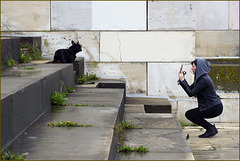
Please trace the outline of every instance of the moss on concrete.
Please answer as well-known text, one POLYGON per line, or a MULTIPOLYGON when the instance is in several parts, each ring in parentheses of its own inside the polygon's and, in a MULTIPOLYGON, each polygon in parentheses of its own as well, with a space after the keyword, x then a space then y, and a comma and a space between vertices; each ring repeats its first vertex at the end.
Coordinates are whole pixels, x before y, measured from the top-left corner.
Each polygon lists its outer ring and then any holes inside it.
POLYGON ((226 92, 226 93, 231 92, 239 92, 239 59, 217 59, 213 61, 209 61, 211 62, 211 70, 209 73, 209 75, 212 79, 215 85, 215 89, 219 91, 226 92))

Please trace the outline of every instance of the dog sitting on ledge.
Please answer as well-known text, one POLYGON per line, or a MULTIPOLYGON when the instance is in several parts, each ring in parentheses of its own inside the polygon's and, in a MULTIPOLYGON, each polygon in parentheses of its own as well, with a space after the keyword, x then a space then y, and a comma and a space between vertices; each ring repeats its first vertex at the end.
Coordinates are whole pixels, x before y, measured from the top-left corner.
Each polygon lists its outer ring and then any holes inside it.
POLYGON ((69 47, 69 49, 58 49, 55 53, 53 63, 73 63, 76 57, 76 55, 77 53, 82 51, 82 47, 79 43, 79 40, 76 44, 73 40, 72 42, 71 40, 72 46, 69 47))

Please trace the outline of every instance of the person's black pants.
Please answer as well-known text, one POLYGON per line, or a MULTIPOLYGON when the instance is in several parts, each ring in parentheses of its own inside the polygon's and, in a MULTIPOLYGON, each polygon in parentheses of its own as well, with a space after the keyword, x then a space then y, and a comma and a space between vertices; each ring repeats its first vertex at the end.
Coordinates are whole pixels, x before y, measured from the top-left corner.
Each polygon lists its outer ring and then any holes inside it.
POLYGON ((221 102, 220 104, 216 105, 209 109, 204 111, 200 111, 199 108, 199 107, 189 110, 185 113, 186 118, 190 120, 192 122, 196 124, 205 128, 205 129, 209 129, 212 125, 207 121, 206 122, 205 118, 213 118, 219 116, 222 112, 223 110, 223 106, 221 102))

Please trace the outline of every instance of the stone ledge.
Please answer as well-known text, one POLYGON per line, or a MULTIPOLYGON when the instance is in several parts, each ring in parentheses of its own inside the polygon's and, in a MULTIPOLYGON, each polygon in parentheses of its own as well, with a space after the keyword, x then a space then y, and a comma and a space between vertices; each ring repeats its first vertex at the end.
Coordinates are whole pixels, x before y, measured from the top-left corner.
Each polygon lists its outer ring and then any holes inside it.
POLYGON ((34 122, 40 115, 44 113, 51 108, 51 103, 50 101, 51 95, 54 91, 67 90, 68 86, 74 86, 73 68, 73 64, 24 64, 20 66, 12 68, 7 68, 1 71, 1 100, 2 104, 1 109, 1 131, 3 132, 1 136, 1 147, 3 148, 13 141, 20 133, 34 122), (36 68, 33 70, 27 70, 23 68, 29 66, 36 68))

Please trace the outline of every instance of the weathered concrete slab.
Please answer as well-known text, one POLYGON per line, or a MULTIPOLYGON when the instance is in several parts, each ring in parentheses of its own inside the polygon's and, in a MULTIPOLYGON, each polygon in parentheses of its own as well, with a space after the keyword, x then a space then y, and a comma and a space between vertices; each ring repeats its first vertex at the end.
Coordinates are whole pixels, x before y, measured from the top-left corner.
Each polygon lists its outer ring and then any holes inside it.
POLYGON ((108 89, 91 87, 93 88, 84 88, 76 87, 75 92, 68 95, 68 103, 73 104, 74 102, 86 104, 86 102, 80 102, 87 98, 88 105, 82 106, 54 106, 52 110, 47 112, 42 116, 20 135, 7 149, 13 150, 17 153, 28 153, 26 159, 31 160, 70 160, 115 160, 117 144, 115 138, 117 134, 114 131, 114 126, 122 119, 123 115, 122 110, 124 110, 123 104, 124 100, 124 89, 108 89), (59 121, 70 121, 82 124, 91 124, 93 127, 54 127, 48 126, 48 122, 56 122, 59 121), (111 102, 107 103, 107 98, 111 102))
POLYGON ((125 79, 126 85, 126 93, 130 94, 133 93, 140 93, 145 94, 146 92, 146 63, 106 63, 102 62, 100 63, 96 63, 86 62, 85 67, 86 65, 86 69, 85 71, 89 73, 96 73, 98 77, 100 77, 104 79, 115 78, 125 79))
POLYGON ((71 93, 68 95, 69 101, 68 99, 67 103, 73 105, 80 104, 84 104, 98 106, 103 106, 114 107, 118 108, 123 102, 122 102, 123 100, 122 99, 124 95, 124 89, 118 89, 119 92, 114 91, 114 89, 103 89, 106 91, 102 93, 100 88, 97 90, 92 91, 94 92, 87 92, 85 89, 85 92, 79 93, 71 93), (112 99, 109 99, 110 98, 112 99))
POLYGON ((196 56, 201 57, 239 57, 239 31, 197 31, 195 32, 196 40, 196 56))
POLYGON ((184 160, 194 160, 192 154, 193 153, 162 153, 158 152, 154 153, 155 152, 149 153, 140 154, 135 152, 133 153, 131 153, 123 154, 116 159, 117 160, 180 160, 180 158, 184 158, 184 160))
POLYGON ((87 30, 91 30, 92 26, 92 2, 90 1, 77 1, 72 1, 68 2, 60 1, 54 1, 52 2, 51 3, 51 29, 54 30, 80 30, 78 29, 87 30))
POLYGON ((146 19, 146 2, 103 2, 105 1, 97 2, 92 2, 51 2, 51 29, 56 30, 105 30, 146 30, 146 25, 145 21, 146 19), (66 11, 61 12, 67 8, 72 8, 66 11))
POLYGON ((145 113, 144 106, 143 104, 125 104, 125 114, 126 112, 129 113, 145 113))
POLYGON ((216 123, 215 126, 216 126, 218 130, 218 134, 211 138, 198 138, 198 134, 199 135, 205 132, 205 130, 200 131, 201 127, 199 126, 194 126, 184 127, 183 131, 185 135, 189 134, 189 138, 187 141, 193 153, 196 160, 230 160, 228 159, 235 160, 239 160, 239 123, 216 123))
POLYGON ((198 1, 196 5, 197 10, 196 11, 196 30, 228 30, 228 1, 198 1))
POLYGON ((131 120, 133 125, 142 127, 142 129, 137 129, 125 130, 127 138, 124 142, 124 145, 135 147, 143 146, 149 149, 149 153, 118 153, 117 159, 120 160, 165 160, 194 160, 193 156, 183 133, 180 125, 175 115, 171 114, 157 114, 135 113, 125 113, 125 119, 128 123, 131 120))
MULTIPOLYGON (((9 149, 13 149, 17 153, 28 153, 26 159, 31 160, 39 159, 44 160, 70 160, 89 159, 98 160, 96 159, 104 160, 108 160, 109 152, 110 148, 113 134, 112 128, 108 128, 100 127, 102 128, 86 127, 48 127, 47 123, 54 120, 50 118, 46 119, 41 118, 34 125, 29 128, 16 140, 9 147, 9 149)), ((64 116, 60 120, 65 120, 64 116)), ((77 122, 80 120, 74 120, 77 122)), ((96 127, 96 124, 92 125, 96 127)), ((100 122, 104 122, 103 120, 100 122)))
POLYGON ((51 2, 47 2, 47 1, 43 2, 33 1, 22 2, 18 1, 2 1, 1 4, 1 31, 35 31, 50 30, 50 8, 51 2))
POLYGON ((191 70, 191 66, 190 62, 188 63, 148 63, 148 95, 153 96, 168 97, 172 99, 175 99, 183 97, 188 97, 187 95, 184 91, 181 86, 179 86, 177 82, 179 78, 178 77, 178 73, 181 66, 182 64, 183 66, 183 70, 187 72, 187 73, 185 77, 188 81, 189 84, 191 84, 193 79, 193 75, 191 70))
POLYGON ((170 1, 172 2, 166 1, 167 2, 161 1, 149 1, 148 4, 149 16, 148 21, 150 30, 228 30, 228 1, 222 2, 213 1, 215 2, 206 1, 208 2, 198 1, 187 1, 189 2, 183 1, 176 2, 170 1))
POLYGON ((195 37, 194 32, 188 32, 190 31, 182 32, 164 32, 160 31, 158 32, 101 32, 100 60, 106 62, 135 62, 164 61, 162 62, 171 61, 189 61, 193 59, 195 51, 195 37), (155 41, 149 41, 153 39, 155 41))
POLYGON ((73 64, 38 64, 30 63, 15 67, 11 68, 7 68, 1 71, 1 102, 3 102, 1 109, 1 130, 4 132, 1 138, 1 147, 3 148, 9 143, 18 135, 41 115, 45 112, 50 109, 51 105, 50 101, 51 95, 54 91, 66 90, 68 85, 72 87, 74 83, 73 72, 73 64), (23 67, 34 67, 34 70, 27 70, 23 67), (6 123, 5 121, 11 121, 6 123))
POLYGON ((128 121, 132 121, 135 126, 140 126, 145 129, 152 129, 152 128, 156 129, 156 128, 160 130, 161 129, 179 129, 180 125, 178 120, 177 120, 175 115, 171 114, 159 114, 153 113, 155 114, 145 113, 128 113, 125 115, 125 119, 128 121))
POLYGON ((110 1, 93 1, 92 4, 92 30, 146 30, 146 2, 142 1, 127 1, 129 2, 119 1, 112 2, 110 1))
POLYGON ((196 6, 195 2, 191 1, 187 2, 179 1, 172 2, 174 1, 161 1, 148 1, 148 13, 149 11, 148 26, 149 30, 194 30, 196 25, 195 23, 196 19, 195 14, 196 16, 196 6))
POLYGON ((163 98, 154 98, 148 97, 150 98, 144 97, 127 97, 126 102, 126 104, 136 104, 151 105, 161 105, 165 106, 163 105, 169 106, 170 104, 168 100, 169 99, 163 98))
POLYGON ((233 30, 239 30, 239 1, 229 1, 229 28, 233 30))

